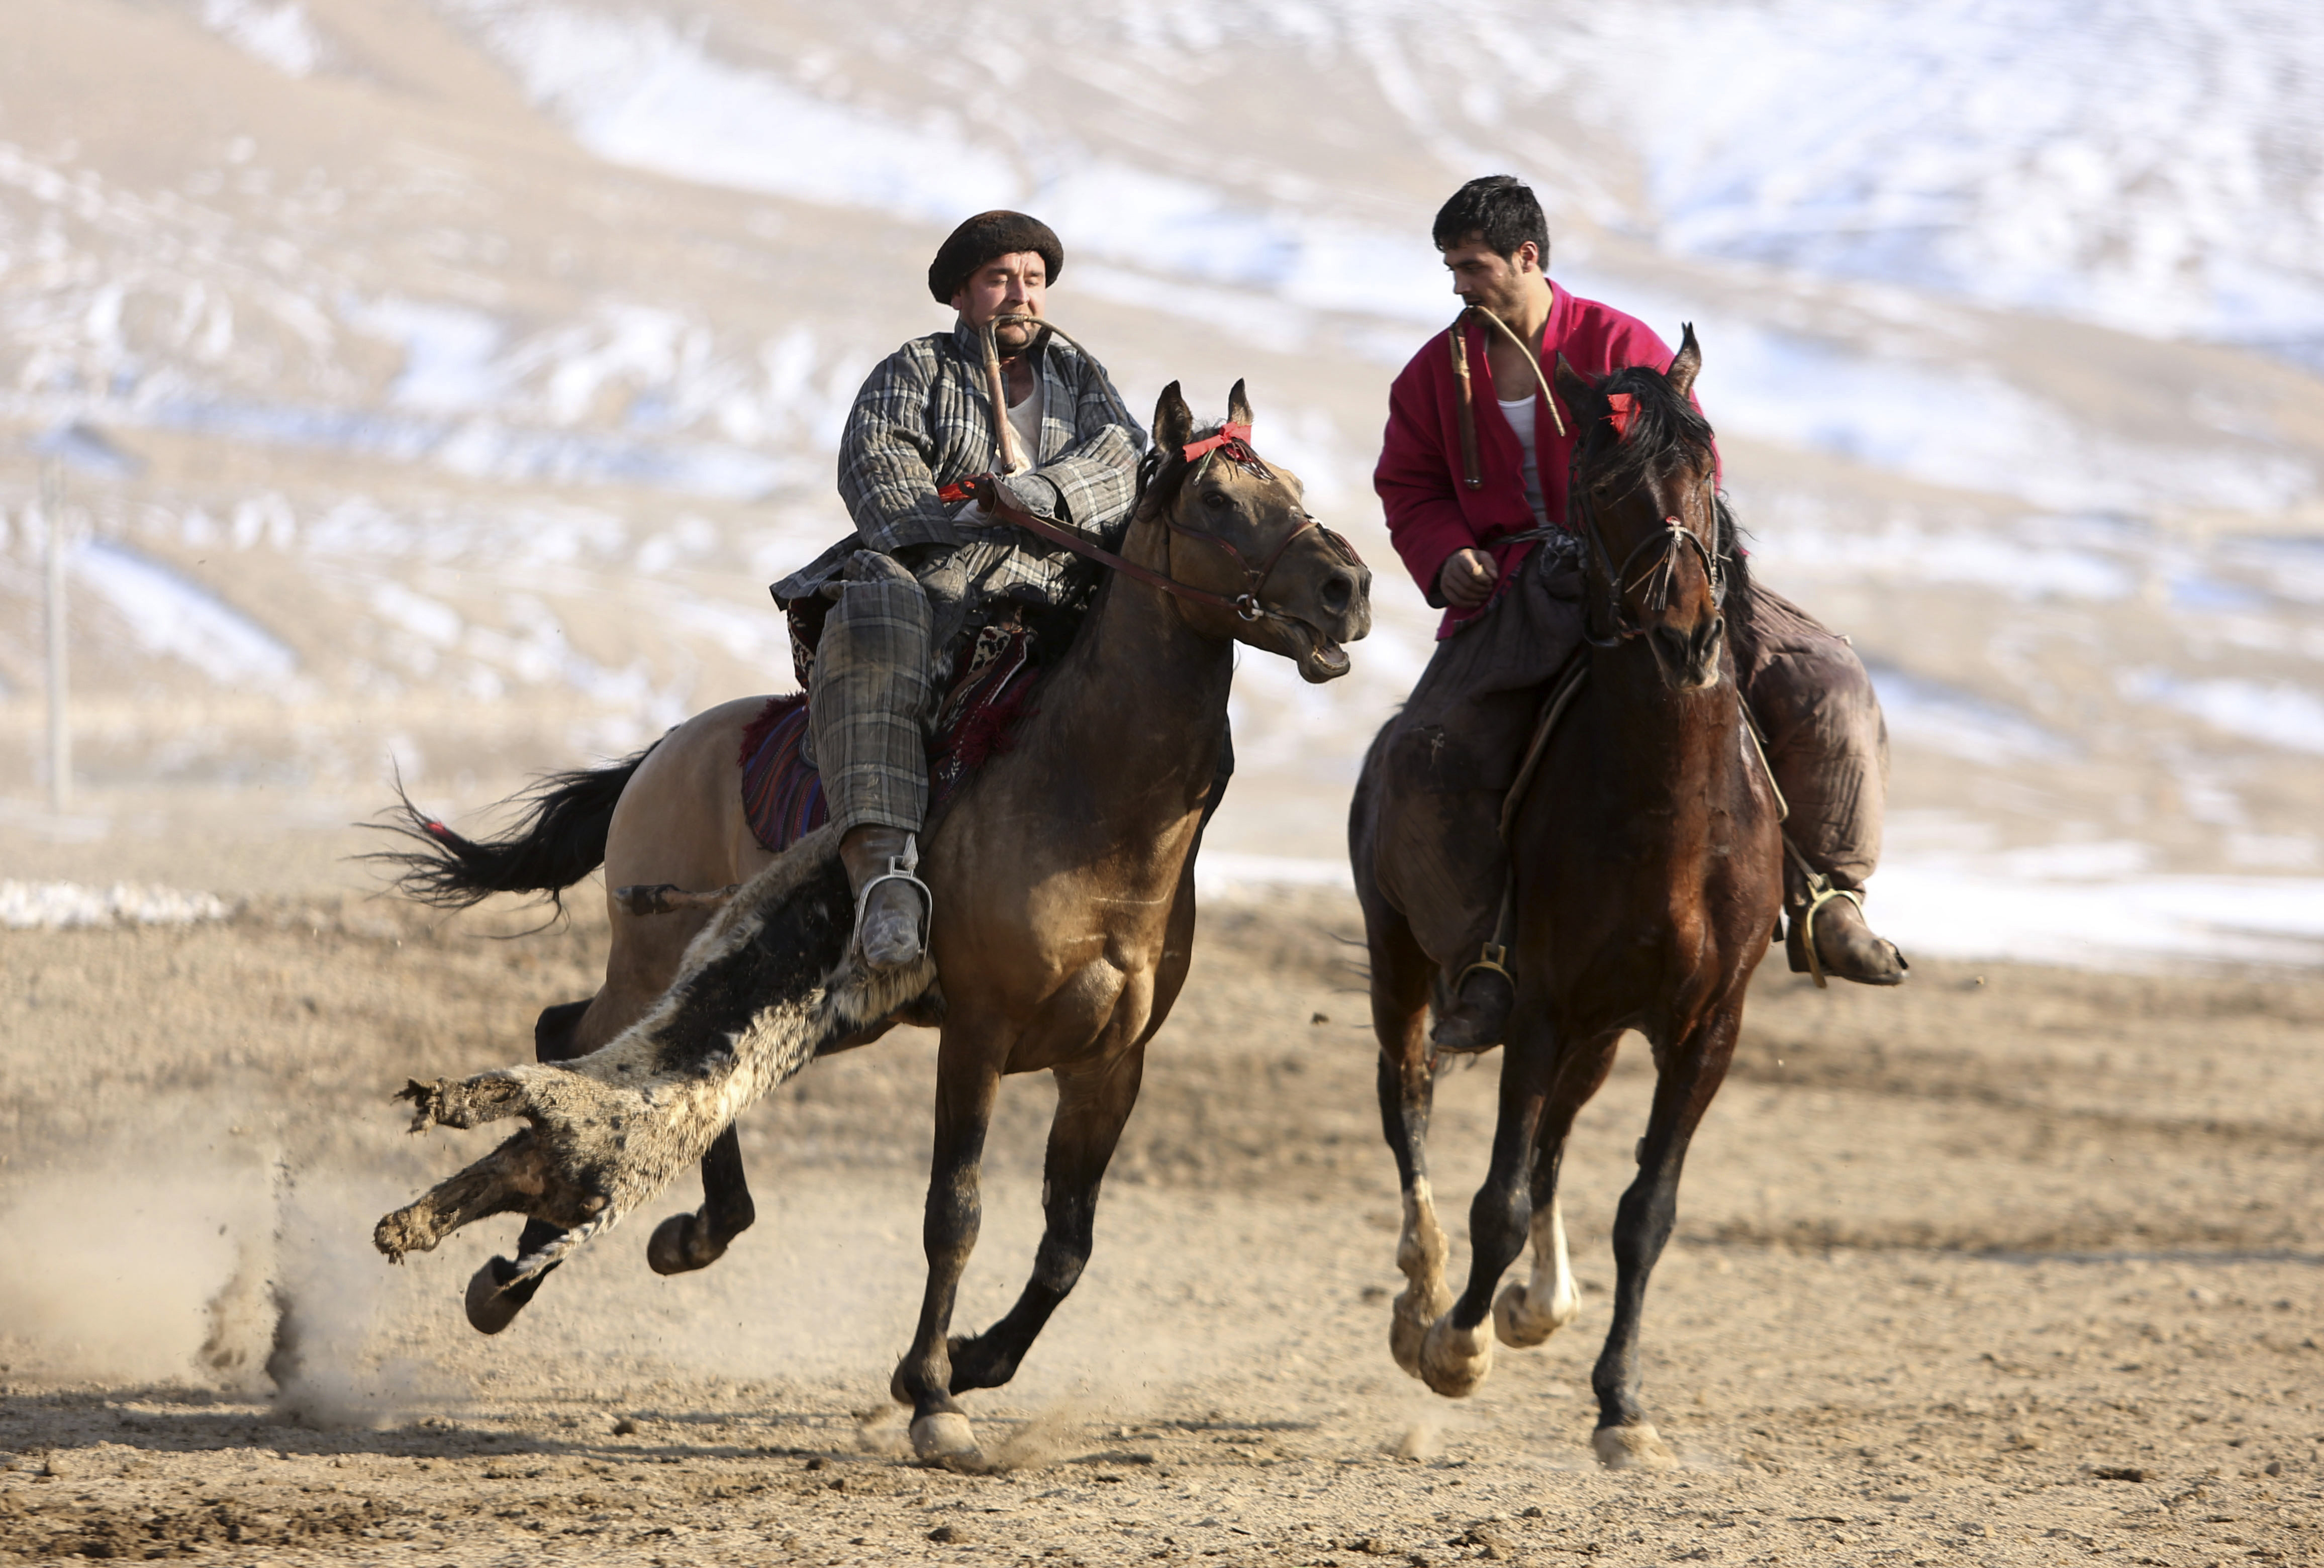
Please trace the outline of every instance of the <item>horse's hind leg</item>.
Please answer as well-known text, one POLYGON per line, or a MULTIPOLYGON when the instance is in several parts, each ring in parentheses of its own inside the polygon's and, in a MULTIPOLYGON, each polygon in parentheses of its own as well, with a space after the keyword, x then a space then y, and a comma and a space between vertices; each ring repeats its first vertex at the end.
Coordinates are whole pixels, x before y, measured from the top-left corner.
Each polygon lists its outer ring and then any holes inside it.
POLYGON ((662 1222, 649 1239, 648 1261, 654 1271, 666 1276, 703 1268, 720 1259, 733 1240, 755 1222, 755 1210, 743 1169, 737 1129, 731 1124, 719 1135, 701 1161, 705 1202, 700 1211, 673 1215, 662 1222))
POLYGON ((1472 1393, 1490 1370, 1493 1339, 1484 1329, 1501 1276, 1523 1251, 1532 1209, 1531 1187, 1536 1140, 1553 1063, 1554 1039, 1546 1025, 1521 1003, 1504 1047, 1496 1132, 1488 1175, 1471 1203, 1470 1217, 1471 1263, 1468 1284, 1449 1311, 1431 1324, 1420 1347, 1420 1376, 1437 1393, 1458 1398, 1472 1393))
POLYGON ((1495 1333, 1502 1343, 1518 1349, 1536 1347, 1580 1315, 1580 1297, 1571 1264, 1558 1192, 1563 1157, 1573 1121, 1581 1109, 1600 1088, 1613 1063, 1619 1037, 1616 1032, 1561 1052, 1542 1117, 1534 1165, 1529 1229, 1533 1259, 1530 1279, 1505 1287, 1494 1305, 1495 1333))
POLYGON ((1012 1378, 1032 1342, 1077 1281, 1092 1251, 1094 1213, 1103 1176, 1139 1093, 1144 1057, 1143 1046, 1111 1061, 1057 1069, 1059 1098, 1048 1142, 1044 1181, 1045 1228, 1031 1277, 1010 1312, 982 1334, 950 1341, 953 1393, 1002 1386, 1012 1378))
POLYGON ((1648 1279, 1674 1225, 1676 1194, 1689 1142, 1725 1075, 1739 1028, 1741 1000, 1739 993, 1729 999, 1663 1056, 1647 1130, 1639 1150, 1639 1173, 1619 1202, 1613 1235, 1618 1270, 1612 1324, 1591 1379, 1600 1405, 1600 1424, 1592 1438, 1597 1455, 1608 1468, 1668 1468, 1676 1462, 1647 1420, 1640 1398, 1639 1332, 1648 1279))
POLYGON ((1378 1089, 1383 1131, 1397 1167, 1403 1212, 1396 1262, 1408 1282, 1391 1306, 1390 1349, 1397 1364, 1410 1376, 1420 1377, 1420 1349, 1426 1329, 1452 1302, 1445 1274, 1449 1246, 1435 1213, 1428 1171, 1426 1134, 1433 1103, 1434 1064, 1425 1032, 1425 1008, 1434 966, 1418 946, 1399 914, 1375 898, 1367 903, 1372 1020, 1379 1048, 1378 1089))
MULTIPOLYGON (((544 1280, 561 1265, 555 1264, 513 1285, 508 1283, 517 1271, 514 1261, 495 1255, 473 1275, 465 1296, 465 1313, 475 1330, 494 1335, 506 1328, 538 1293, 544 1280)), ((536 1059, 544 1062, 564 1060, 581 1054, 577 1038, 580 1022, 595 999, 550 1006, 540 1013, 535 1023, 536 1059)), ((538 1219, 528 1219, 518 1242, 519 1256, 534 1253, 565 1233, 559 1228, 538 1219)))

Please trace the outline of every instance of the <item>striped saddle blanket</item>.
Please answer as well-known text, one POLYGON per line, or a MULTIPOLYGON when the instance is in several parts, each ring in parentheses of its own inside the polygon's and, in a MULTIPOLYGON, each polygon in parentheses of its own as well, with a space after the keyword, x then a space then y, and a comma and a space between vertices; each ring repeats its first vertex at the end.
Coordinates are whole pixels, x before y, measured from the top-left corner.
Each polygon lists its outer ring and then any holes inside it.
MULTIPOLYGON (((939 711, 928 750, 930 779, 929 821, 948 803, 966 779, 990 757, 1010 748, 1016 724, 1033 712, 1031 698, 1039 682, 1031 633, 1017 623, 987 626, 968 650, 963 670, 939 711)), ((828 821, 828 809, 819 776, 804 757, 809 711, 808 696, 803 692, 770 697, 743 734, 740 757, 742 807, 755 837, 769 852, 779 852, 828 821)))

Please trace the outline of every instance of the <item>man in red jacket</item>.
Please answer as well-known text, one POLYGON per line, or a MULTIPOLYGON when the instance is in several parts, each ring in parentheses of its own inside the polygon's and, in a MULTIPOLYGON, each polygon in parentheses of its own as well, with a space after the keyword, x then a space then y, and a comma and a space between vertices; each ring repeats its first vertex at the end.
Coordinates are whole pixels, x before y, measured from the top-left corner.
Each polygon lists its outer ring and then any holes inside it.
MULTIPOLYGON (((1439 210, 1433 231, 1461 300, 1504 322, 1526 347, 1470 316, 1425 345, 1396 380, 1376 481, 1392 541, 1431 605, 1444 608, 1436 655, 1381 744, 1422 750, 1429 781, 1388 805, 1359 798, 1376 845, 1379 882, 1449 982, 1434 1037, 1440 1049, 1481 1049, 1499 1042, 1515 992, 1506 971, 1490 961, 1508 868, 1497 823, 1532 731, 1542 686, 1582 647, 1582 541, 1569 527, 1566 490, 1573 437, 1526 363, 1527 351, 1552 374, 1559 355, 1592 378, 1631 364, 1668 367, 1673 351, 1639 320, 1559 288, 1546 277, 1547 225, 1531 190, 1508 175, 1472 180, 1439 210)), ((1785 832, 1813 873, 1786 862, 1787 945, 1792 969, 1873 984, 1898 984, 1907 967, 1895 945, 1871 933, 1861 910, 1862 887, 1877 861, 1886 768, 1886 733, 1868 677, 1849 645, 1784 599, 1754 585, 1759 645, 1738 677, 1791 810, 1785 832)))

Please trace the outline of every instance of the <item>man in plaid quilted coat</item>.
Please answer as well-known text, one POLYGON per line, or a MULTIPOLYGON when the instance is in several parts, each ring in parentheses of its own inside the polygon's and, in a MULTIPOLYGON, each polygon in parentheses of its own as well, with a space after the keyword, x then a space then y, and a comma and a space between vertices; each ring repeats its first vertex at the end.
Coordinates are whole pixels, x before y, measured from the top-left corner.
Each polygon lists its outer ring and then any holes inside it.
POLYGON ((1037 324, 993 324, 1000 316, 1041 317, 1047 287, 1063 270, 1062 244, 1047 226, 1023 214, 993 210, 966 220, 944 242, 927 272, 931 296, 959 313, 953 328, 908 342, 874 369, 857 395, 841 440, 837 484, 855 531, 771 590, 781 605, 818 598, 829 606, 813 659, 808 741, 857 902, 856 941, 864 963, 878 969, 914 961, 923 949, 929 914, 927 888, 912 876, 927 800, 927 733, 959 654, 978 629, 1018 604, 1068 606, 1086 597, 1097 567, 1068 551, 980 512, 959 489, 964 480, 992 473, 1022 507, 1113 547, 1125 530, 1147 438, 1096 362, 1037 324), (996 420, 982 335, 991 327, 1006 403, 1006 425, 996 420))

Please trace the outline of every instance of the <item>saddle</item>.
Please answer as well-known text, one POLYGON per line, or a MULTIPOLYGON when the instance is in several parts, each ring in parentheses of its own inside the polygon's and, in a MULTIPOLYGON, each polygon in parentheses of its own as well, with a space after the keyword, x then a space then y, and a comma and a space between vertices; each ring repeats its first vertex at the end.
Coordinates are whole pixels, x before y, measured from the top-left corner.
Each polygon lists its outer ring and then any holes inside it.
MULTIPOLYGON (((1032 714, 1048 640, 1014 617, 982 628, 959 659, 959 672, 939 710, 928 746, 930 825, 969 778, 992 756, 1011 749, 1018 724, 1032 714)), ((808 693, 770 696, 743 734, 739 757, 743 811, 756 840, 770 852, 778 853, 828 821, 828 810, 819 775, 804 756, 810 707, 808 693)), ((811 651, 798 662, 811 671, 811 651)))

